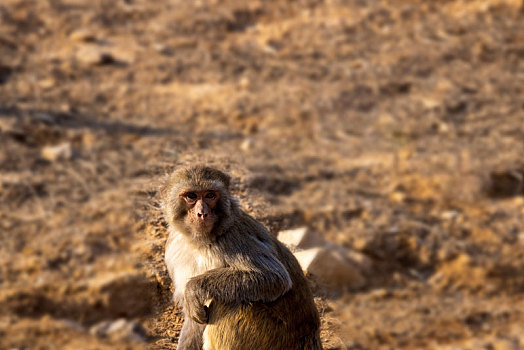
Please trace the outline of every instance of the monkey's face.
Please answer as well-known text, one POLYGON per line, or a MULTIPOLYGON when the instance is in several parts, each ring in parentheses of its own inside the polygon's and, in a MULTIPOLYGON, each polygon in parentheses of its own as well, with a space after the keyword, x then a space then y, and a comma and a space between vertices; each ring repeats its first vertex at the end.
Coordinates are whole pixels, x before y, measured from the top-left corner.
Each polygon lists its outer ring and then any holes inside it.
POLYGON ((184 220, 186 227, 195 234, 209 234, 212 230, 218 219, 216 209, 220 199, 220 192, 212 190, 208 190, 204 191, 184 191, 178 195, 185 206, 187 215, 184 220))
POLYGON ((179 232, 190 237, 196 241, 211 243, 219 236, 233 223, 234 217, 233 211, 237 208, 236 202, 230 197, 229 190, 230 179, 228 175, 216 169, 204 166, 194 166, 179 169, 167 178, 165 184, 160 188, 160 192, 165 217, 169 225, 179 232))

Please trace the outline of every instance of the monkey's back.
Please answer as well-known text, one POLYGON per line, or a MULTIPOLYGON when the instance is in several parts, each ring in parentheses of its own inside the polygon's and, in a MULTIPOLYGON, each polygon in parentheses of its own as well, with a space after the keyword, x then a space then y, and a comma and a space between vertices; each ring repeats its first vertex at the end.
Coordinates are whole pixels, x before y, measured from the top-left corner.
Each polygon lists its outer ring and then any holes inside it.
POLYGON ((284 265, 290 276, 293 284, 291 289, 275 301, 267 303, 255 302, 245 305, 214 305, 211 313, 209 322, 204 333, 204 350, 249 350, 253 349, 268 350, 274 350, 287 349, 291 350, 314 349, 322 349, 319 332, 320 322, 319 316, 307 281, 297 260, 289 250, 274 237, 267 233, 268 237, 259 237, 269 240, 273 246, 280 262, 284 265))

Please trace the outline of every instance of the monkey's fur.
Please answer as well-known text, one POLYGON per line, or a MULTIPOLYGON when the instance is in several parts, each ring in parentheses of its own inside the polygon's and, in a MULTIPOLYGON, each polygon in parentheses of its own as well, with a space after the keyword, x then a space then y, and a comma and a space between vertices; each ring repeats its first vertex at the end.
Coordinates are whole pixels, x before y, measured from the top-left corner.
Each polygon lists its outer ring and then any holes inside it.
POLYGON ((232 198, 229 192, 230 176, 218 170, 203 166, 194 166, 175 171, 166 181, 160 190, 165 218, 169 226, 169 235, 166 246, 165 262, 174 284, 174 299, 183 305, 185 321, 180 335, 178 349, 233 350, 274 350, 322 349, 319 333, 319 316, 309 287, 298 262, 289 250, 268 232, 263 225, 241 210, 236 199, 232 198))

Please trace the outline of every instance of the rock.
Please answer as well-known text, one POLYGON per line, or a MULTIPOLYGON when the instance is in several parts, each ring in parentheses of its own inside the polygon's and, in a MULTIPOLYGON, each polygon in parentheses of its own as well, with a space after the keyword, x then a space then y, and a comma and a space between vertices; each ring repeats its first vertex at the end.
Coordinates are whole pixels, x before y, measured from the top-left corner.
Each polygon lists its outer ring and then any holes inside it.
POLYGON ((520 350, 519 342, 518 339, 517 339, 498 338, 491 341, 491 345, 490 349, 497 350, 520 350))
MULTIPOLYGON (((113 61, 109 63, 124 64, 129 64, 135 62, 136 56, 136 52, 134 48, 133 47, 129 47, 125 45, 116 45, 111 49, 110 54, 113 59, 113 61)), ((125 86, 121 88, 125 89, 129 88, 125 86)))
POLYGON ((96 324, 91 327, 89 331, 90 334, 100 337, 105 337, 117 340, 131 340, 139 342, 145 342, 147 337, 147 333, 143 326, 140 323, 122 318, 112 321, 103 321, 96 324))
POLYGON ((198 44, 198 40, 197 40, 190 38, 181 37, 176 39, 171 40, 170 44, 175 48, 177 49, 186 48, 195 48, 198 44))
POLYGON ((73 152, 71 144, 68 142, 56 145, 44 147, 41 151, 41 155, 43 158, 52 162, 60 160, 68 160, 72 158, 73 152))
POLYGON ((373 265, 373 261, 369 257, 362 253, 358 251, 351 249, 345 248, 331 243, 327 243, 325 247, 353 266, 363 273, 365 274, 371 272, 373 265))
POLYGON ((85 332, 85 330, 83 326, 79 323, 73 320, 66 319, 62 319, 57 322, 61 322, 65 327, 73 329, 80 332, 85 332))
POLYGON ((460 215, 460 213, 456 211, 452 210, 448 211, 446 211, 441 214, 441 219, 444 220, 453 220, 459 217, 460 215))
POLYGON ((101 303, 105 314, 112 317, 137 317, 149 314, 153 307, 156 292, 157 282, 138 273, 134 272, 121 272, 123 273, 112 274, 97 278, 89 282, 89 287, 90 295, 94 296, 93 303, 97 304, 101 303))
POLYGON ((355 238, 352 245, 354 249, 355 249, 358 251, 364 251, 370 245, 372 241, 370 237, 358 237, 360 238, 355 238))
POLYGON ((299 249, 304 249, 322 246, 326 243, 323 238, 318 235, 311 230, 306 227, 296 228, 298 229, 285 230, 278 233, 278 239, 287 246, 292 249, 301 248, 299 249))
POLYGON ((496 339, 491 342, 491 346, 490 348, 494 350, 520 350, 520 347, 517 341, 515 341, 508 339, 499 338, 497 339, 496 339))
POLYGON ((239 80, 239 86, 243 89, 247 89, 249 88, 251 84, 251 81, 246 75, 239 80))
POLYGON ((518 345, 524 348, 524 325, 519 324, 516 324, 512 325, 508 334, 515 342, 518 345))
POLYGON ((371 271, 373 265, 372 260, 362 253, 332 243, 328 243, 320 236, 305 226, 296 229, 280 231, 278 235, 278 239, 293 251, 318 247, 322 247, 323 251, 327 251, 329 256, 336 258, 336 260, 344 263, 361 272, 367 273, 371 271))
POLYGON ((116 61, 112 54, 104 50, 103 50, 96 46, 84 46, 77 51, 75 57, 77 61, 81 64, 85 66, 93 66, 111 64, 115 63, 116 61))
POLYGON ((469 350, 468 348, 461 346, 457 345, 453 345, 433 344, 431 348, 431 350, 469 350))
POLYGON ((246 152, 252 149, 255 143, 253 138, 252 137, 248 137, 240 144, 240 148, 241 150, 246 152))
POLYGON ((51 115, 47 113, 37 112, 32 115, 33 119, 46 123, 50 124, 55 122, 55 118, 51 115))
POLYGON ((398 191, 396 191, 389 194, 389 200, 394 203, 402 203, 404 202, 406 198, 406 194, 402 192, 398 191))
POLYGON ((175 52, 173 47, 172 46, 161 43, 155 43, 154 45, 154 49, 158 52, 164 55, 169 56, 173 55, 175 52))
POLYGON ((19 127, 18 119, 14 118, 6 117, 8 118, 0 117, 0 131, 5 133, 16 134, 23 134, 23 130, 19 127))
POLYGON ((57 84, 55 79, 53 78, 46 78, 48 79, 39 80, 38 83, 39 87, 46 90, 55 87, 56 85, 57 84))
POLYGON ((337 291, 356 289, 363 287, 366 281, 359 271, 353 266, 345 261, 342 257, 326 248, 312 248, 297 252, 296 251, 295 255, 305 273, 310 274, 328 287, 337 291))
POLYGON ((379 288, 381 289, 376 289, 369 292, 368 296, 372 299, 378 300, 379 299, 384 299, 391 296, 392 295, 391 291, 388 290, 384 288, 379 288))
POLYGON ((69 39, 73 40, 71 41, 82 42, 92 42, 96 41, 96 37, 94 33, 88 30, 84 29, 74 30, 69 36, 69 39))
POLYGON ((89 131, 87 131, 83 133, 81 138, 82 144, 85 147, 89 149, 94 147, 95 143, 96 143, 97 139, 94 133, 89 131))
POLYGON ((489 191, 490 195, 494 197, 508 197, 524 193, 524 170, 520 169, 513 169, 509 170, 498 170, 491 172, 490 177, 491 181, 489 191))

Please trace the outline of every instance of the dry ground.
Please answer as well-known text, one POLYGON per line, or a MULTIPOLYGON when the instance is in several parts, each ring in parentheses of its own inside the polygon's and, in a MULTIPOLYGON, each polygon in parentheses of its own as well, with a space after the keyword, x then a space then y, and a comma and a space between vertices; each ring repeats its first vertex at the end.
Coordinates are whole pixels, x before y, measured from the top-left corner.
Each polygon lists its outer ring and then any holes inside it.
POLYGON ((234 192, 244 208, 276 232, 280 229, 307 225, 332 242, 364 253, 374 262, 365 287, 334 295, 319 286, 315 291, 323 322, 323 341, 326 349, 520 349, 524 344, 524 12, 521 0, 422 1, 338 0, 210 0, 194 1, 172 0, 1 0, 0 9, 0 348, 33 349, 175 348, 182 317, 169 299, 170 285, 162 261, 165 228, 157 209, 155 186, 158 178, 178 165, 203 161, 229 171, 234 177, 234 192), (95 331, 102 321, 124 318, 143 326, 142 342, 125 337, 133 332, 102 336, 95 331))

